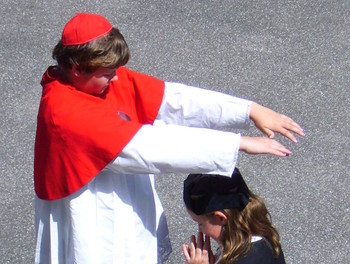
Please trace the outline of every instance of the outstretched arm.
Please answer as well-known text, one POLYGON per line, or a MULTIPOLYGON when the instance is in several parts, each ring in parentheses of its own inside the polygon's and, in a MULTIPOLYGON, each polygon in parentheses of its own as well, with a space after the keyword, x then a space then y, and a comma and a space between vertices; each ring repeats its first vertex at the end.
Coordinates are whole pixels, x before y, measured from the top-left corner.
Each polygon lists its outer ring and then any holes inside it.
POLYGON ((276 155, 281 157, 288 156, 291 152, 275 140, 264 137, 242 137, 238 134, 233 133, 200 128, 191 128, 182 126, 170 125, 160 125, 156 126, 144 125, 133 138, 113 162, 109 166, 109 168, 121 173, 137 173, 141 174, 148 173, 197 173, 220 174, 230 176, 237 162, 239 150, 251 154, 267 154, 276 155))
POLYGON ((247 128, 251 119, 255 124, 255 126, 270 138, 274 138, 274 133, 277 132, 295 142, 297 141, 293 133, 304 136, 302 128, 290 118, 284 115, 278 113, 268 108, 253 102, 210 90, 202 89, 176 83, 165 82, 165 92, 162 104, 158 114, 157 119, 165 123, 169 124, 216 129, 229 128, 247 128))
POLYGON ((157 119, 167 124, 175 124, 184 126, 217 129, 230 128, 245 129, 249 127, 250 120, 249 115, 249 109, 251 101, 246 100, 218 92, 210 90, 193 87, 182 84, 165 82, 165 88, 164 95, 161 107, 158 113, 157 119))
POLYGON ((253 102, 250 109, 250 116, 251 120, 255 123, 255 126, 270 138, 274 138, 275 132, 279 133, 284 136, 296 143, 297 141, 293 133, 297 134, 301 136, 305 136, 304 135, 303 129, 295 122, 290 118, 284 115, 278 113, 268 108, 253 102))

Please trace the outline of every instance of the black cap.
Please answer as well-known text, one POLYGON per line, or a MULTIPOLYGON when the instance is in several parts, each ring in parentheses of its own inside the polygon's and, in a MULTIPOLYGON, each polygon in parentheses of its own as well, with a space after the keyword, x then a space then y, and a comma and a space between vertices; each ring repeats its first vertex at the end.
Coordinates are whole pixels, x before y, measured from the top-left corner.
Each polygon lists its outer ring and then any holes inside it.
POLYGON ((238 169, 236 167, 231 177, 224 176, 216 174, 190 174, 184 182, 183 198, 187 208, 196 214, 199 215, 225 209, 231 209, 236 208, 242 211, 249 201, 249 190, 238 169))

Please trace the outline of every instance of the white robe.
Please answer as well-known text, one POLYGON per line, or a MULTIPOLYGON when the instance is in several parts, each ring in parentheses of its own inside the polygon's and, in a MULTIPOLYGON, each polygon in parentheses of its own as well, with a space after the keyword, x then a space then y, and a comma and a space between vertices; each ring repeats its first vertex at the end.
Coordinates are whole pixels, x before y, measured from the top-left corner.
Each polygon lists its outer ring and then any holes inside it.
POLYGON ((163 233, 162 237, 166 236, 167 227, 163 217, 163 209, 155 189, 154 174, 165 173, 210 173, 231 176, 238 157, 240 135, 218 130, 226 128, 247 128, 249 124, 249 109, 252 102, 219 93, 175 83, 166 82, 164 98, 154 125, 144 125, 119 155, 88 184, 75 193, 65 198, 53 201, 48 201, 35 198, 35 222, 37 238, 36 245, 36 263, 84 264, 113 263, 158 263, 157 254, 157 232, 163 233))

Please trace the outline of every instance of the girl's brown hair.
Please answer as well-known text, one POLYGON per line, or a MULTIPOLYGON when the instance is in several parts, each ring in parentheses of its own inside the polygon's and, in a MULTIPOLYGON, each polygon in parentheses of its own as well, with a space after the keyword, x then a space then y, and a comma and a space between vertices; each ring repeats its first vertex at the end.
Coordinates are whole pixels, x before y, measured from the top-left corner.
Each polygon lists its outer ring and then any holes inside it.
POLYGON ((237 209, 224 209, 223 212, 227 217, 227 223, 223 228, 220 240, 222 257, 219 263, 222 264, 233 264, 241 256, 247 252, 250 248, 252 236, 253 235, 261 236, 269 242, 273 250, 276 259, 280 253, 279 249, 280 245, 280 238, 277 229, 273 226, 269 212, 262 198, 250 192, 249 202, 242 212, 237 209))
POLYGON ((117 68, 124 65, 128 62, 130 56, 130 52, 127 44, 123 36, 117 28, 112 28, 112 30, 106 35, 82 45, 65 46, 60 42, 56 45, 51 56, 57 61, 59 67, 65 70, 71 69, 73 65, 76 65, 77 70, 87 73, 91 73, 100 67, 111 68, 117 68))

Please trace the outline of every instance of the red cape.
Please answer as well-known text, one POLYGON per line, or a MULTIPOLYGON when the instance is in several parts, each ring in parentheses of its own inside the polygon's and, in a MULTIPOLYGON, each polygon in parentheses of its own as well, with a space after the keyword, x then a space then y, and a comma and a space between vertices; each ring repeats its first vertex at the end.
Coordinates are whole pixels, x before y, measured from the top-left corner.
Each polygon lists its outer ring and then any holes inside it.
POLYGON ((119 79, 110 83, 109 88, 103 96, 94 96, 79 91, 69 84, 62 82, 55 73, 54 68, 50 67, 44 74, 41 82, 43 89, 37 120, 37 129, 35 145, 34 174, 35 191, 38 197, 42 199, 52 200, 65 197, 77 191, 91 180, 109 163, 117 156, 139 130, 143 124, 152 124, 156 117, 163 98, 164 88, 164 82, 155 78, 121 67, 116 72, 119 79))

